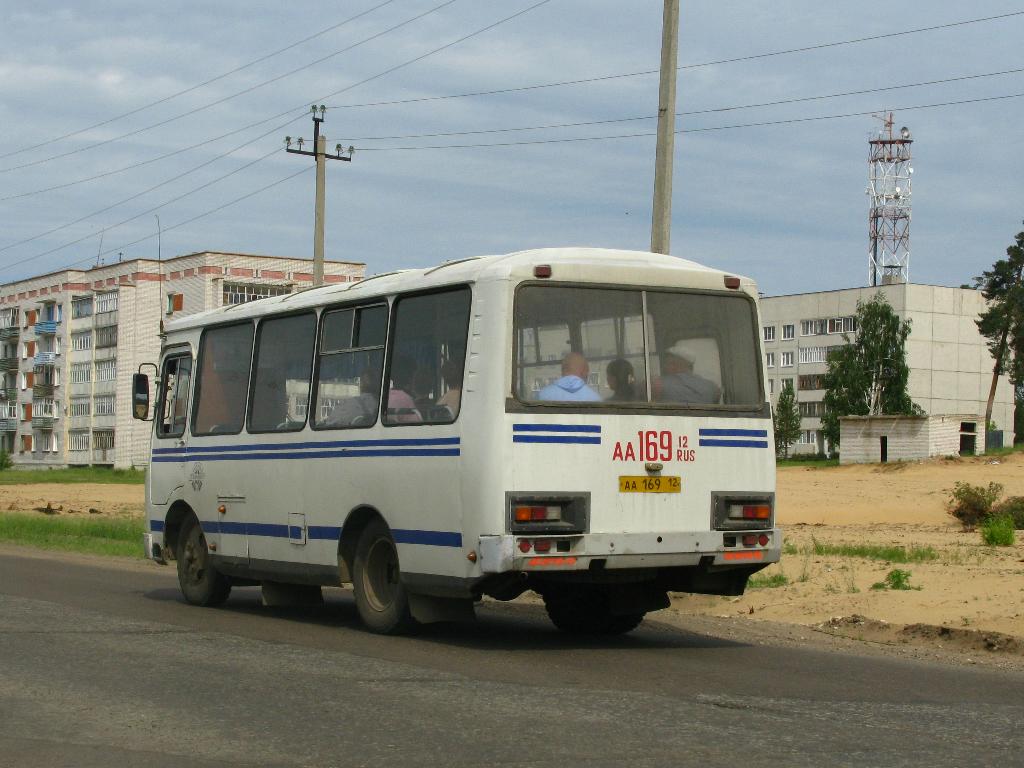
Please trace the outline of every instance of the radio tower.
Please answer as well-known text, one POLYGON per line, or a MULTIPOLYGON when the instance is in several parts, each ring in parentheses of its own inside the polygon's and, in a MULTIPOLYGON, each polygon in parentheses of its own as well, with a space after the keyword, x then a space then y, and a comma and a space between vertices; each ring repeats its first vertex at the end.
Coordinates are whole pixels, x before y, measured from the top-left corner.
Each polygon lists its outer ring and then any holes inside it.
POLYGON ((883 127, 874 138, 869 139, 869 184, 867 192, 870 196, 868 274, 871 285, 909 282, 911 204, 912 200, 911 133, 907 127, 903 127, 895 135, 893 115, 890 111, 887 116, 876 116, 883 121, 883 127))

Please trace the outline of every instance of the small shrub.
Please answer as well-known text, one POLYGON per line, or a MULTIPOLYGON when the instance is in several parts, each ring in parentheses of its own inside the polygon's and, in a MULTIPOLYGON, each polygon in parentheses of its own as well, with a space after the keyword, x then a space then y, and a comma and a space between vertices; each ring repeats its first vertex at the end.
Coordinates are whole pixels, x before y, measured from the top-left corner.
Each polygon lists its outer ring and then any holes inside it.
POLYGON ((987 488, 962 482, 956 482, 947 505, 948 511, 962 523, 964 530, 972 530, 990 514, 993 506, 1003 491, 1003 486, 997 483, 990 482, 987 488))
POLYGON ((1012 546, 1014 542, 1014 521, 1007 515, 998 516, 994 515, 982 521, 980 528, 982 539, 987 546, 1012 546))
POLYGON ((776 588, 786 586, 789 582, 788 578, 785 574, 780 572, 765 576, 765 575, 756 574, 750 577, 747 584, 747 589, 776 588))
POLYGON ((0 471, 9 469, 12 465, 12 461, 10 456, 5 448, 0 448, 0 471))
POLYGON ((871 586, 871 590, 892 590, 896 591, 919 590, 922 588, 920 587, 911 586, 909 582, 911 576, 911 572, 899 569, 892 569, 886 576, 882 582, 877 582, 871 586))
POLYGON ((991 511, 991 516, 1003 516, 1011 518, 1013 522, 1013 527, 1017 530, 1024 530, 1024 496, 1014 496, 1006 499, 993 507, 991 511))

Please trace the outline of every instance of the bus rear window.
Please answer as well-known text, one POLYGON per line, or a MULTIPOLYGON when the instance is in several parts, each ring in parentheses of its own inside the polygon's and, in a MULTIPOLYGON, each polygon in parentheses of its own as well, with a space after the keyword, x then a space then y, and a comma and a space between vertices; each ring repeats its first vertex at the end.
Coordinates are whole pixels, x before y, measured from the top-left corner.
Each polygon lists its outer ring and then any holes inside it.
POLYGON ((523 402, 548 402, 635 405, 655 404, 691 407, 723 405, 758 406, 763 402, 754 306, 747 297, 688 292, 530 284, 518 290, 515 311, 516 357, 515 394, 523 402))

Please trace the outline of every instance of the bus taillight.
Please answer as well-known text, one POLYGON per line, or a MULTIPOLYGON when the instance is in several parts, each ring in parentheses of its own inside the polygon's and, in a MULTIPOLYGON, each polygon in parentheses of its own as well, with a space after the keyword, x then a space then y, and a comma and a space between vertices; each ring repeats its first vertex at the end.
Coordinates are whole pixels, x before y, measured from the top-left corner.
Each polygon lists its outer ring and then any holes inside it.
POLYGON ((561 506, 516 506, 514 512, 514 519, 518 522, 528 522, 561 521, 561 506))

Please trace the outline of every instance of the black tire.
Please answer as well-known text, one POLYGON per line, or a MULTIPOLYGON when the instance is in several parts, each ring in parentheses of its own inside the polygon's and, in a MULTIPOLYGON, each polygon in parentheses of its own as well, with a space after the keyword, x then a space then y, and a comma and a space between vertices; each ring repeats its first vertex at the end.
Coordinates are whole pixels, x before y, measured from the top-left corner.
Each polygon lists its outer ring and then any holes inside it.
POLYGON ((380 634, 398 634, 407 632, 415 626, 409 607, 408 593, 401 580, 397 549, 388 527, 381 519, 375 518, 366 525, 358 541, 353 566, 353 585, 357 609, 364 625, 373 632, 380 634))
POLYGON ((552 623, 561 631, 572 634, 602 635, 607 636, 625 634, 636 628, 644 620, 645 612, 621 614, 611 614, 610 597, 607 590, 599 588, 575 588, 544 591, 545 608, 552 623))
POLYGON ((227 577, 217 571, 211 563, 209 549, 203 532, 198 520, 192 517, 183 525, 179 536, 176 557, 179 586, 186 601, 191 604, 201 606, 217 606, 226 602, 231 590, 231 582, 227 577))

